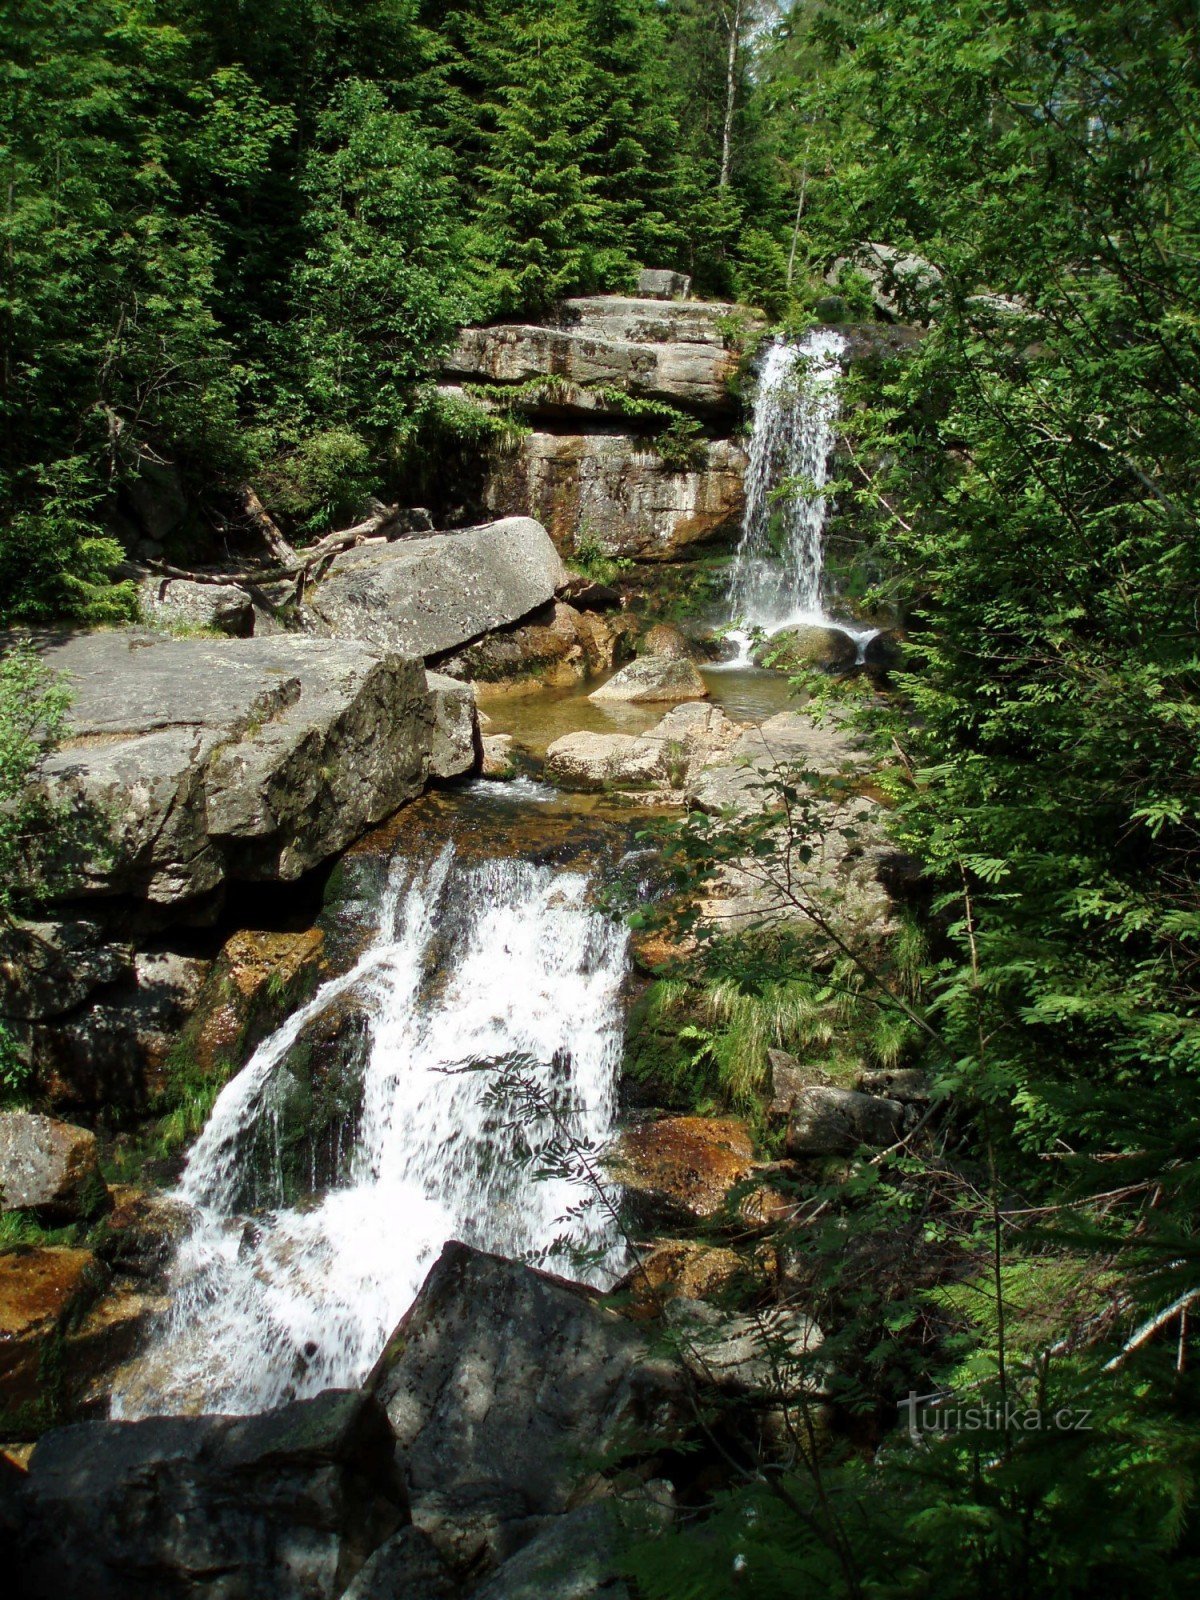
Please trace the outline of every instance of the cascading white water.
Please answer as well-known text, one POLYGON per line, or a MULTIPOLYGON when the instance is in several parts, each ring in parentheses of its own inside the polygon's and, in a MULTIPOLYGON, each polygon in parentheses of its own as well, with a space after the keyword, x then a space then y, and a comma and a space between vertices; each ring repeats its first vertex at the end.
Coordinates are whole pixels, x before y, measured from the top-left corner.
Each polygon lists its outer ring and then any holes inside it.
POLYGON ((823 539, 827 510, 825 491, 840 411, 838 378, 847 341, 833 329, 816 329, 799 342, 776 338, 762 362, 752 417, 742 535, 733 560, 729 606, 738 629, 729 635, 739 644, 739 663, 747 662, 755 631, 769 634, 803 622, 828 623, 823 607, 823 539), (794 492, 776 498, 774 492, 791 484, 794 492))
POLYGON ((627 963, 625 930, 590 904, 587 877, 507 859, 463 867, 449 845, 430 868, 395 863, 375 939, 351 972, 328 983, 259 1048, 243 1071, 226 1086, 190 1156, 179 1192, 195 1211, 172 1268, 172 1311, 114 1399, 113 1415, 126 1417, 189 1410, 249 1412, 362 1380, 411 1301, 442 1244, 451 1236, 511 1256, 545 1251, 564 1239, 594 1263, 580 1274, 601 1281, 621 1266, 621 1252, 605 1208, 585 1205, 578 1180, 565 1171, 538 1176, 529 1152, 564 1129, 583 1146, 601 1144, 612 1130, 620 1052, 620 991, 627 963), (342 1182, 304 1204, 271 1204, 271 1171, 265 1209, 247 1215, 248 1167, 278 1116, 282 1066, 309 1026, 345 997, 366 1002, 371 1024, 355 1137, 342 1182), (519 1078, 523 1115, 505 1110, 519 1078))

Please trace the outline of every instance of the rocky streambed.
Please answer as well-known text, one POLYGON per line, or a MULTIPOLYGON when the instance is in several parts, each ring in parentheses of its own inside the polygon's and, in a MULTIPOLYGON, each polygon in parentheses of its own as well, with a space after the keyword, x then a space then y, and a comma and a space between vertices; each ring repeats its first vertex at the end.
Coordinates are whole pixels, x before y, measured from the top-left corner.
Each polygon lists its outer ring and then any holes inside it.
MULTIPOLYGON (((35 1419, 50 1351, 68 1376, 54 1397, 61 1416, 101 1416, 115 1390, 121 1417, 177 1413, 160 1421, 80 1421, 47 1434, 6 1502, 35 1595, 84 1580, 94 1594, 194 1594, 197 1567, 217 1572, 199 1592, 325 1595, 604 1594, 622 1540, 666 1524, 694 1494, 713 1443, 695 1421, 698 1393, 754 1451, 775 1449, 791 1405, 822 1405, 818 1325, 797 1300, 772 1240, 805 1164, 898 1136, 911 1119, 909 1099, 828 1084, 778 1053, 762 1119, 679 1114, 621 1075, 621 1015, 678 951, 651 934, 604 945, 586 901, 609 892, 634 906, 658 892, 653 855, 638 837, 648 819, 690 806, 724 814, 763 806, 759 782, 787 759, 833 772, 863 761, 841 728, 776 706, 781 684, 771 674, 697 674, 696 699, 679 701, 678 657, 643 657, 625 685, 663 699, 616 699, 622 684, 489 698, 483 738, 508 737, 518 776, 429 792, 351 848, 325 889, 326 907, 311 926, 235 932, 210 968, 179 1040, 199 1081, 218 1085, 305 1011, 309 1022, 285 1041, 273 1092, 250 1105, 210 1166, 233 1186, 223 1199, 185 1182, 177 1196, 106 1188, 92 1149, 61 1159, 60 1217, 107 1214, 98 1244, 34 1246, 2 1257, 22 1285, 9 1303, 9 1392, 20 1368, 27 1416, 35 1419), (393 929, 412 966, 381 987, 355 986, 391 884, 423 882, 452 848, 465 874, 439 928, 428 920, 428 886, 393 929), (388 1150, 411 1150, 432 1096, 448 1107, 415 1166, 387 1179, 388 1150), (528 1189, 529 1152, 567 1133, 564 1169, 528 1189), (760 1347, 762 1317, 790 1355, 786 1380, 760 1347), (396 1074, 425 1071, 429 1092, 395 1098, 396 1074), (372 1158, 355 1166, 372 1113, 378 1121, 372 1158), (510 1099, 481 1082, 509 1075, 510 1099), (470 1066, 467 1100, 453 1083, 470 1066)), ((881 840, 836 847, 814 870, 860 918, 888 925, 888 852, 881 840)), ((773 914, 768 896, 732 864, 711 887, 711 913, 756 924, 773 914)), ((55 1202, 25 1194, 47 1221, 55 1202)))
POLYGON ((782 673, 728 665, 702 626, 657 622, 653 584, 605 583, 563 565, 590 527, 606 560, 668 563, 737 526, 739 328, 732 307, 570 301, 558 328, 473 330, 448 371, 484 404, 518 403, 538 425, 515 458, 490 463, 485 503, 513 515, 477 527, 383 537, 336 555, 283 632, 276 614, 178 579, 154 587, 206 631, 179 638, 156 628, 44 638, 40 648, 73 688, 69 732, 43 774, 48 798, 71 818, 68 870, 42 920, 6 927, 0 950, 0 1014, 28 1063, 37 1112, 0 1116, 0 1190, 10 1232, 0 1259, 0 1530, 28 1594, 621 1599, 620 1550, 703 1505, 735 1464, 788 1459, 798 1432, 830 1423, 822 1330, 784 1240, 807 1194, 839 1160, 901 1138, 922 1116, 923 1083, 834 1053, 788 1054, 768 1028, 744 1086, 701 1095, 678 1069, 705 1029, 679 1002, 698 983, 696 929, 782 939, 793 963, 808 931, 798 903, 814 899, 859 948, 886 947, 907 873, 881 831, 867 757, 841 718, 798 705, 782 673), (752 825, 776 860, 728 849, 681 895, 647 830, 689 817, 752 825), (629 398, 675 406, 702 426, 704 459, 672 464, 626 425, 629 398), (805 832, 790 828, 778 787, 799 772, 812 801, 805 832))

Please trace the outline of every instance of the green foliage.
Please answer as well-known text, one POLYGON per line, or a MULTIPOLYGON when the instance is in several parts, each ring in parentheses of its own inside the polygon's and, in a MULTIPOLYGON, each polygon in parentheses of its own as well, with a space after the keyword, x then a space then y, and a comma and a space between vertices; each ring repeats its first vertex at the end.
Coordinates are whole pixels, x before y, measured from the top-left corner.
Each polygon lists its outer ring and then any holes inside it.
POLYGON ((0 918, 35 900, 61 870, 53 832, 61 820, 46 798, 38 793, 35 782, 44 759, 62 732, 70 696, 27 643, 16 643, 0 657, 0 918))

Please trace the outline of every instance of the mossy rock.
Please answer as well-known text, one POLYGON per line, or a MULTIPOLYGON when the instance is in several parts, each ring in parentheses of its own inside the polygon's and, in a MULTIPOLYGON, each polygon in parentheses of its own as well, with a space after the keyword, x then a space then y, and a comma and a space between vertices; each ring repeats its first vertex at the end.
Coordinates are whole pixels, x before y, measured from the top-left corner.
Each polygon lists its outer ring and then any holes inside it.
POLYGON ((830 670, 841 670, 853 666, 857 658, 857 648, 854 640, 840 628, 814 624, 802 624, 783 630, 773 635, 756 648, 753 658, 758 665, 786 672, 815 667, 830 670))

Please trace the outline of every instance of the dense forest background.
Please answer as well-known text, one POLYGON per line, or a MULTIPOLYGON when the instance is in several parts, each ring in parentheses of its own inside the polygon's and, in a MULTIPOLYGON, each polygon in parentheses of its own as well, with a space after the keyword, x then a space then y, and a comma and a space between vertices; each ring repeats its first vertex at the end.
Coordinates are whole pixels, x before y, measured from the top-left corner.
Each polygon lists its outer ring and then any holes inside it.
POLYGON ((449 5, 403 0, 237 4, 229 0, 40 0, 8 9, 2 74, 3 254, 0 602, 8 616, 120 615, 130 597, 104 580, 118 554, 102 530, 112 492, 158 462, 172 462, 219 523, 221 487, 252 477, 276 513, 311 532, 405 477, 440 426, 422 382, 458 326, 503 315, 536 314, 565 293, 629 288, 640 263, 669 264, 694 275, 697 292, 783 302, 790 221, 804 177, 789 121, 772 112, 778 95, 759 84, 777 29, 781 46, 791 27, 776 10, 717 0, 475 0, 449 5))
MULTIPOLYGON (((8 9, 2 119, 0 603, 9 618, 120 617, 131 607, 106 519, 115 495, 156 463, 173 462, 217 531, 230 488, 249 480, 301 539, 409 480, 463 418, 442 414, 428 381, 439 351, 463 323, 539 312, 568 291, 628 289, 639 262, 692 272, 699 293, 745 297, 792 329, 812 320, 831 262, 867 239, 918 252, 942 273, 918 349, 852 397, 846 485, 902 585, 911 628, 900 695, 876 715, 897 840, 920 863, 923 901, 904 971, 853 973, 857 995, 898 1018, 897 1058, 926 1068, 937 1084, 930 1148, 840 1174, 800 1237, 818 1315, 865 1419, 936 1378, 987 1402, 1088 1413, 1087 1431, 1005 1429, 825 1457, 802 1449, 786 1478, 748 1482, 703 1523, 642 1552, 637 1577, 654 1600, 819 1592, 853 1595, 1187 1595, 1200 1577, 1195 1511, 1198 1426, 1194 1338, 1200 1138, 1200 39, 1189 0, 844 0, 772 8, 729 0, 342 1, 44 0, 8 9)), ((721 957, 739 993, 770 997, 811 956, 744 947, 721 957)), ((716 846, 708 833, 679 846, 694 865, 716 846)), ((868 307, 852 272, 841 287, 851 315, 868 307)))

